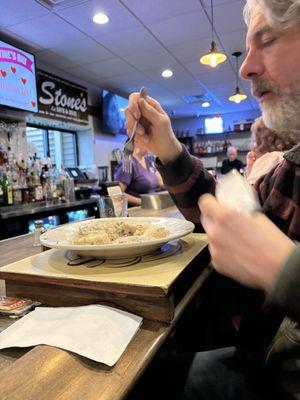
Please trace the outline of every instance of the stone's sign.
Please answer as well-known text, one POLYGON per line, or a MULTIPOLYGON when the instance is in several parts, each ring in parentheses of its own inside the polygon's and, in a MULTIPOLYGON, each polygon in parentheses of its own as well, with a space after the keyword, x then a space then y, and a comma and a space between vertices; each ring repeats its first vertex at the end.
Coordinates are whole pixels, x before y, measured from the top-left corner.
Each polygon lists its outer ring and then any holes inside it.
POLYGON ((38 94, 39 114, 43 115, 43 116, 62 120, 80 124, 88 124, 88 93, 86 88, 63 79, 44 71, 38 70, 37 73, 37 86, 38 94))

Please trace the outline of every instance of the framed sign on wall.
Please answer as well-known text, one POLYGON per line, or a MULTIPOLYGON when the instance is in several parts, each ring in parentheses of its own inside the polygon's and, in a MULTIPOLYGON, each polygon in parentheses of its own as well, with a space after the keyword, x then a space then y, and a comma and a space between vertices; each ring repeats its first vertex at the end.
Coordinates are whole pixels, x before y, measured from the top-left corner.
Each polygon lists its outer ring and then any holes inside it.
POLYGON ((39 114, 49 118, 60 119, 62 120, 85 125, 88 124, 88 92, 86 88, 66 80, 44 71, 37 70, 37 86, 38 94, 39 114))

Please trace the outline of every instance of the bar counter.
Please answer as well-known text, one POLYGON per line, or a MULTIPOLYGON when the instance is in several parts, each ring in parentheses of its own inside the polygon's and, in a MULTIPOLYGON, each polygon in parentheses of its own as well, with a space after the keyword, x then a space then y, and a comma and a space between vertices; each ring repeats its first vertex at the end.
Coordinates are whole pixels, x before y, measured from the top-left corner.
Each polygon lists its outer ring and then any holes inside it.
POLYGON ((97 213, 97 204, 98 200, 95 198, 87 199, 76 200, 71 202, 61 201, 38 202, 34 203, 8 206, 4 206, 0 207, 0 224, 1 228, 0 233, 0 239, 3 239, 21 235, 28 232, 29 222, 35 220, 40 219, 54 215, 58 217, 60 224, 69 222, 67 213, 71 211, 76 211, 85 209, 88 213, 88 216, 95 216, 97 213))
POLYGON ((39 202, 23 205, 24 204, 19 205, 5 206, 0 207, 0 217, 2 220, 7 219, 14 217, 20 217, 20 216, 36 214, 41 213, 47 213, 63 209, 65 210, 77 208, 81 208, 85 206, 93 205, 96 206, 97 204, 97 199, 84 199, 80 200, 76 200, 71 202, 61 201, 39 202))
MULTIPOLYGON (((1 400, 75 400, 79 399, 92 400, 118 400, 125 399, 128 393, 160 348, 176 325, 183 312, 199 290, 211 272, 211 268, 207 260, 198 276, 188 288, 184 296, 176 306, 174 320, 169 324, 144 319, 141 328, 129 345, 115 366, 111 368, 63 350, 48 346, 42 345, 27 349, 9 349, 0 351, 0 386, 1 400)), ((38 253, 42 249, 32 247, 32 235, 28 234, 15 238, 8 239, 0 242, 0 249, 2 256, 0 263, 0 267, 38 253)), ((175 207, 157 211, 143 210, 137 207, 129 210, 130 216, 174 217, 183 218, 175 207)), ((0 328, 4 328, 14 321, 3 317, 0 320, 0 328)))

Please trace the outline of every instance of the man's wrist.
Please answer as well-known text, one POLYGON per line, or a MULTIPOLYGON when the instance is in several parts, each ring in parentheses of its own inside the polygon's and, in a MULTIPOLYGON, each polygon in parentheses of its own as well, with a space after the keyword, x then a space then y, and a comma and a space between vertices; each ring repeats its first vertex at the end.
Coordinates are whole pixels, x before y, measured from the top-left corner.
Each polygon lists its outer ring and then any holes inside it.
POLYGON ((157 156, 162 164, 165 164, 170 163, 176 160, 182 152, 182 146, 180 142, 176 139, 173 140, 168 147, 167 151, 159 154, 157 156))
POLYGON ((264 289, 269 293, 273 291, 276 286, 278 282, 279 276, 281 275, 282 271, 285 267, 290 257, 293 253, 296 248, 296 244, 289 240, 289 243, 285 244, 282 254, 278 259, 278 254, 277 256, 274 260, 270 260, 270 264, 271 268, 265 279, 264 284, 264 289))

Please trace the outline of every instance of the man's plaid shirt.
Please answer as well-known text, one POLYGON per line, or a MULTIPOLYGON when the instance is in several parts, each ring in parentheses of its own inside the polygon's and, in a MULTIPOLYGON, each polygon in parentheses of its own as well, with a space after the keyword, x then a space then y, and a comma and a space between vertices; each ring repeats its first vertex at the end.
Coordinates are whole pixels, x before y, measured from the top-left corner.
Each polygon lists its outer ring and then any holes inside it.
MULTIPOLYGON (((256 182, 254 186, 257 191, 260 202, 264 213, 285 233, 292 239, 300 241, 300 143, 284 155, 284 161, 271 170, 268 174, 262 177, 256 182)), ((184 147, 181 154, 173 163, 161 165, 157 159, 157 167, 162 176, 168 190, 178 208, 185 217, 196 224, 199 229, 200 223, 200 215, 198 205, 199 196, 205 193, 210 193, 214 194, 216 183, 212 175, 205 170, 202 163, 198 158, 190 156, 184 147)))

